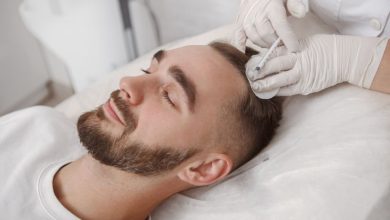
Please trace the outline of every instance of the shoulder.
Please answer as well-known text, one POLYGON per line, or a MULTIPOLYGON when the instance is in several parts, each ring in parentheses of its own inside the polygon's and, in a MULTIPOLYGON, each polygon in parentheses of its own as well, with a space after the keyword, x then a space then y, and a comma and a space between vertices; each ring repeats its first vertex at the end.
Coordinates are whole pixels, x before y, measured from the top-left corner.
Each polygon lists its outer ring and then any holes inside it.
MULTIPOLYGON (((22 152, 29 152, 34 147, 35 156, 39 156, 42 158, 48 158, 52 161, 74 152, 80 148, 76 125, 63 114, 49 107, 37 106, 14 112, 0 118, 0 147, 3 153, 7 151, 12 153, 17 151, 22 152)), ((4 154, 0 156, 6 156, 4 154)))
POLYGON ((58 133, 67 132, 71 131, 75 129, 75 124, 62 113, 52 108, 43 106, 36 106, 32 107, 13 112, 2 117, 0 117, 0 132, 5 133, 12 133, 25 134, 34 132, 37 133, 58 133))
POLYGON ((5 116, 10 116, 8 115, 15 116, 32 115, 36 116, 53 115, 64 116, 63 114, 53 108, 46 106, 35 106, 31 107, 19 110, 11 113, 5 116))
POLYGON ((35 106, 33 107, 27 108, 10 113, 4 116, 0 117, 0 124, 8 123, 21 120, 29 121, 40 120, 56 120, 69 121, 69 120, 65 115, 58 111, 50 107, 42 106, 35 106))

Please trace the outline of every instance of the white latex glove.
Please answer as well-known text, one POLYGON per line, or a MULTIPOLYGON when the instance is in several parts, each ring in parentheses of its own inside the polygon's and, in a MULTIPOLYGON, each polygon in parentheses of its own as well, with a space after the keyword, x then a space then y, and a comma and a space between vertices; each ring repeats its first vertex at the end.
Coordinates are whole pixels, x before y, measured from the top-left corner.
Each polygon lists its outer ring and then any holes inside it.
MULTIPOLYGON (((242 0, 232 36, 231 43, 241 51, 245 51, 246 40, 248 39, 257 46, 265 48, 269 48, 276 39, 279 36, 284 44, 290 52, 294 52, 298 50, 298 41, 287 20, 286 11, 284 5, 284 0, 242 0)), ((308 5, 307 0, 288 0, 287 3, 288 8, 291 14, 297 17, 303 17, 308 10, 308 5)))
POLYGON ((259 93, 279 88, 278 96, 289 96, 297 94, 301 94, 305 95, 316 92, 343 82, 348 82, 355 85, 369 89, 371 85, 380 63, 387 44, 387 39, 381 38, 334 35, 315 35, 299 41, 301 53, 286 53, 283 55, 276 56, 267 62, 260 72, 252 72, 248 78, 254 92, 259 93))
POLYGON ((291 15, 292 15, 295 17, 300 18, 304 17, 309 10, 309 4, 308 0, 287 0, 287 8, 291 15))

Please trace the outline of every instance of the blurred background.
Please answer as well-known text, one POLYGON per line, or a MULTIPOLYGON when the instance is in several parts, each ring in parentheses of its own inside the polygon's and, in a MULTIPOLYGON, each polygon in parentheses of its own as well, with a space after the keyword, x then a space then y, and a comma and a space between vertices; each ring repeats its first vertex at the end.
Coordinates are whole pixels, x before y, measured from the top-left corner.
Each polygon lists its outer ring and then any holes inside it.
POLYGON ((0 116, 18 109, 38 104, 54 106, 73 94, 83 90, 91 84, 116 68, 125 64, 148 52, 158 46, 177 40, 199 34, 233 22, 239 5, 239 0, 86 0, 0 0, 0 116))

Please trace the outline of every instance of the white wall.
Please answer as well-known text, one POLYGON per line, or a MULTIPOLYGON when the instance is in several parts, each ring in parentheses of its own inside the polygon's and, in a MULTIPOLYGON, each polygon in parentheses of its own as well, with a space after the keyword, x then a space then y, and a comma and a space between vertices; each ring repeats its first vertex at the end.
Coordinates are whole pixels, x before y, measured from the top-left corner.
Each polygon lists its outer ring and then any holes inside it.
POLYGON ((20 107, 29 106, 27 105, 35 104, 44 98, 48 93, 46 86, 49 78, 42 52, 37 42, 25 28, 19 16, 18 7, 22 0, 1 0, 0 3, 0 115, 20 107))
POLYGON ((92 83, 110 72, 114 69, 125 64, 128 60, 126 52, 126 48, 125 39, 118 0, 25 0, 21 6, 20 11, 24 22, 28 28, 41 43, 64 63, 75 91, 80 91, 92 83))
POLYGON ((133 36, 137 55, 142 55, 153 49, 157 46, 188 37, 203 33, 221 26, 233 23, 237 13, 237 9, 239 8, 240 0, 131 0, 129 5, 133 36))

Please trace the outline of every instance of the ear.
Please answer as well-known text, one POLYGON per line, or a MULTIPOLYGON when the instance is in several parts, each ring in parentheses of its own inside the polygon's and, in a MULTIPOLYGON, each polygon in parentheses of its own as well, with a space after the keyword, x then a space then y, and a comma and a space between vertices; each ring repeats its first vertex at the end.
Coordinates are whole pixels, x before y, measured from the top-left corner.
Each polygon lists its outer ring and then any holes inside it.
POLYGON ((207 158, 197 160, 189 164, 179 171, 177 175, 181 180, 195 186, 203 186, 212 184, 223 178, 229 174, 233 167, 233 163, 231 159, 227 155, 223 154, 218 154, 214 153, 208 155, 207 158))

